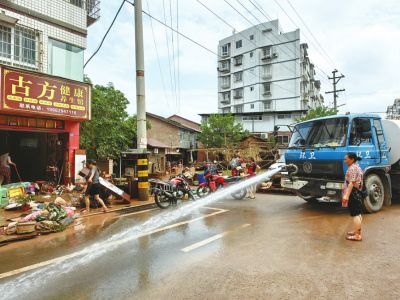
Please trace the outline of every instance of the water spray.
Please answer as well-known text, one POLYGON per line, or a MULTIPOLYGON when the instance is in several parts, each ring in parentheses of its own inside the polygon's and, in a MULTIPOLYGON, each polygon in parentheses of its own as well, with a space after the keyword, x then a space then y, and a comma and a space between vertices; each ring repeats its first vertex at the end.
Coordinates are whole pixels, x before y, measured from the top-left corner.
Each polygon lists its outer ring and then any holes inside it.
POLYGON ((292 175, 297 173, 298 169, 296 165, 285 165, 273 170, 270 170, 244 180, 217 191, 203 198, 181 206, 173 210, 166 210, 152 217, 145 222, 117 233, 102 241, 96 242, 82 250, 63 256, 61 260, 58 258, 49 261, 48 265, 29 273, 25 273, 4 283, 0 283, 0 288, 4 299, 20 299, 24 296, 34 293, 34 289, 38 287, 43 288, 47 284, 51 284, 52 279, 56 279, 73 270, 89 263, 109 251, 114 250, 122 245, 146 235, 150 234, 158 228, 165 226, 180 218, 186 216, 196 210, 211 203, 224 198, 233 193, 269 179, 276 174, 285 171, 292 175))

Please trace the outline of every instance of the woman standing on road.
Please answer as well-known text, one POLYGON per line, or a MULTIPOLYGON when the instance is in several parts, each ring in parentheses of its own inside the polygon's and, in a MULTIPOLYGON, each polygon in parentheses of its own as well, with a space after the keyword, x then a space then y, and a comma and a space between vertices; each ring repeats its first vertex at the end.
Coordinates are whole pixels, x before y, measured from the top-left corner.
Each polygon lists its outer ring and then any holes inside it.
POLYGON ((353 218, 354 226, 354 231, 348 232, 346 239, 352 241, 361 241, 362 239, 361 232, 362 216, 361 216, 363 204, 363 196, 362 192, 363 184, 363 172, 359 165, 358 165, 357 161, 362 159, 356 155, 356 153, 351 152, 346 154, 344 160, 348 168, 345 177, 344 189, 343 190, 342 207, 349 207, 350 214, 353 218))
MULTIPOLYGON (((256 163, 254 158, 250 157, 249 159, 249 163, 247 165, 247 172, 248 176, 252 176, 251 177, 256 175, 256 173, 260 168, 256 163)), ((252 199, 255 199, 255 196, 257 188, 257 184, 255 184, 248 187, 247 190, 248 197, 252 199)))

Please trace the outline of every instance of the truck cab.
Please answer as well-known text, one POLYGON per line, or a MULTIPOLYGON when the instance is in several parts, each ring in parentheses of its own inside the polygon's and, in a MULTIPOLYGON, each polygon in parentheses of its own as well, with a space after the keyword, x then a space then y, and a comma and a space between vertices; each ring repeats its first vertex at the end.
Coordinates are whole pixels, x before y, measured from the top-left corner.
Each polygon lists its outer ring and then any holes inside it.
POLYGON ((384 204, 389 205, 391 201, 392 193, 391 178, 389 173, 391 166, 389 158, 389 148, 380 116, 369 114, 351 114, 349 115, 338 115, 315 119, 295 125, 290 143, 285 154, 286 164, 295 164, 298 168, 298 173, 293 176, 283 176, 281 184, 285 189, 293 191, 300 197, 309 202, 319 201, 334 202, 341 202, 343 184, 347 167, 343 160, 347 152, 354 152, 363 159, 358 163, 364 172, 364 181, 368 192, 368 196, 363 203, 368 212, 375 212, 380 210, 384 204))

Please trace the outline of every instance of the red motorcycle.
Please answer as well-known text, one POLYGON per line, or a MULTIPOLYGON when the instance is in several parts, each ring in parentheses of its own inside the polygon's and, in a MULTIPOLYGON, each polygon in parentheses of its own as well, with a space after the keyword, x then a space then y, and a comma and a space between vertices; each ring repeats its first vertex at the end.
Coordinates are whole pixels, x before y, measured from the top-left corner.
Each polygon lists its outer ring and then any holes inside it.
POLYGON ((162 209, 168 208, 172 204, 176 204, 178 200, 181 200, 187 194, 189 198, 194 200, 195 198, 193 193, 186 178, 183 174, 181 174, 172 178, 167 182, 159 180, 149 179, 149 181, 151 184, 150 193, 154 196, 156 205, 162 209))
MULTIPOLYGON (((205 178, 205 182, 199 184, 198 188, 197 188, 196 192, 199 197, 204 197, 211 193, 217 190, 240 181, 244 178, 240 176, 225 176, 214 174, 209 173, 204 176, 205 178)), ((233 193, 230 195, 235 199, 240 200, 245 197, 247 192, 245 188, 241 190, 233 193)))

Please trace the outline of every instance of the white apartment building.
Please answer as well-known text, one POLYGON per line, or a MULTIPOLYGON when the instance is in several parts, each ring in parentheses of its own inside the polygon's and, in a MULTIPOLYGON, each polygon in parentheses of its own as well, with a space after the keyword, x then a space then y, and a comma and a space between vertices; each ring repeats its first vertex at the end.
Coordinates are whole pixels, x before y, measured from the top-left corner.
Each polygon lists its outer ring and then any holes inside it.
POLYGON ((400 98, 396 98, 398 99, 395 99, 393 105, 387 107, 387 119, 389 119, 400 120, 400 98))
POLYGON ((275 126, 279 126, 280 135, 278 138, 280 142, 285 143, 289 140, 289 131, 286 125, 294 124, 295 120, 310 109, 323 103, 323 98, 320 92, 321 81, 315 79, 315 71, 314 66, 310 61, 307 50, 308 46, 300 43, 300 29, 285 33, 281 30, 278 19, 270 22, 260 24, 228 37, 220 41, 218 47, 219 58, 218 65, 218 113, 231 113, 235 115, 237 122, 242 123, 245 129, 252 133, 259 133, 264 137, 273 131, 275 126))
POLYGON ((19 68, 27 69, 75 80, 82 81, 83 77, 84 50, 86 46, 87 27, 99 18, 100 6, 100 0, 0 0, 0 64, 8 65, 19 68))

